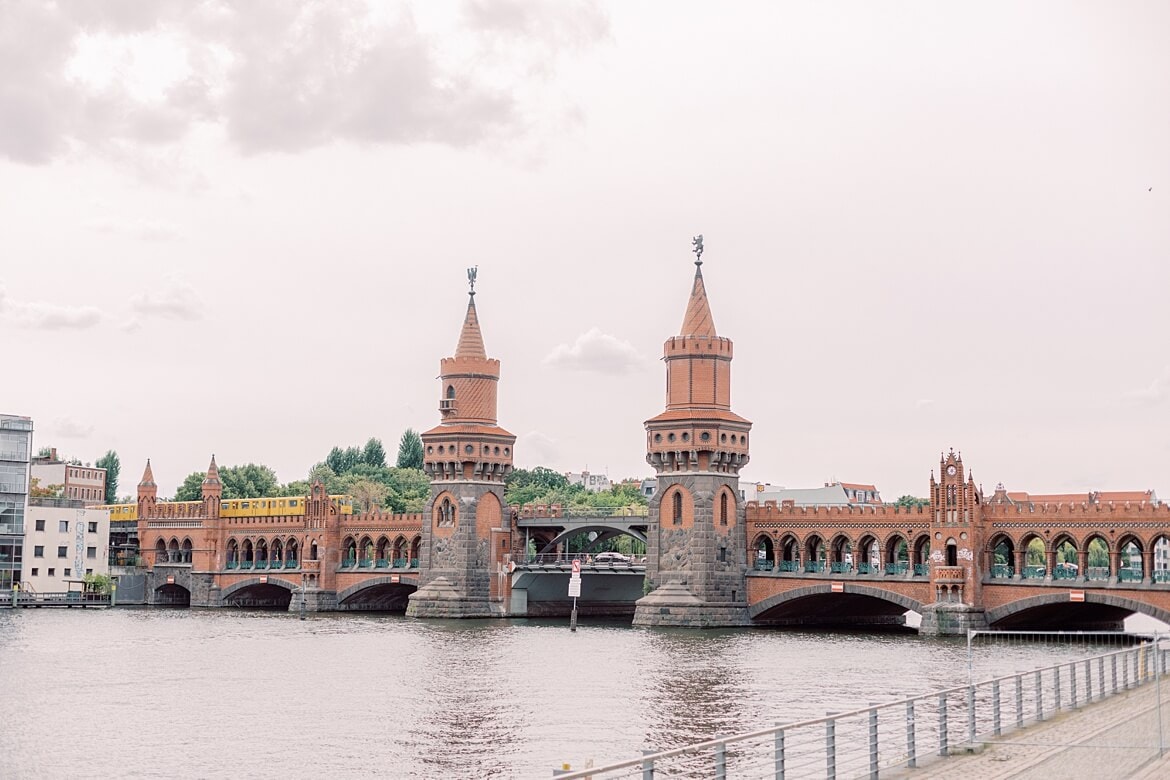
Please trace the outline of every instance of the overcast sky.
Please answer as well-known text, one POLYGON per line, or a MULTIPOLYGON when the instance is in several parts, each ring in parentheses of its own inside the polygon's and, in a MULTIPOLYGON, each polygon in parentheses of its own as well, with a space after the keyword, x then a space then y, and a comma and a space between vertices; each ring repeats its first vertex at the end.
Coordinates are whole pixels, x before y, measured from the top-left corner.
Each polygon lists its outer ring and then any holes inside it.
POLYGON ((332 448, 380 437, 392 455, 403 430, 437 423, 439 359, 453 353, 466 302, 466 266, 479 265, 477 304, 489 354, 502 360, 499 422, 517 435, 516 464, 646 477, 643 422, 664 408, 663 341, 680 329, 693 273, 690 237, 705 234, 704 272, 718 333, 734 340, 733 409, 754 422, 749 479, 802 488, 834 479, 876 483, 886 498, 925 492, 941 451, 957 448, 979 483, 1035 492, 1154 488, 1170 499, 1170 8, 1163 2, 940 3, 362 2, 97 2, 53 4, 0 0, 0 317, 5 369, 0 411, 35 417, 35 442, 90 462, 112 447, 122 456, 122 493, 130 492, 149 456, 163 495, 216 454, 220 465, 265 462, 285 481, 301 477, 332 448))

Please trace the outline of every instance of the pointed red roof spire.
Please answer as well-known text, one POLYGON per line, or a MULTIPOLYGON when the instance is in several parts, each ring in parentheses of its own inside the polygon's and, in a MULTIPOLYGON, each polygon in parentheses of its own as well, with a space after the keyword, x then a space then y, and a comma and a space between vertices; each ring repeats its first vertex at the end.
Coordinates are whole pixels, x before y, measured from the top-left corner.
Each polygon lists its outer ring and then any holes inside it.
POLYGON ((139 484, 141 486, 154 486, 155 484, 150 462, 148 457, 142 478, 139 484))
POLYGON ((458 342, 454 358, 473 358, 483 360, 487 359, 486 350, 479 324, 474 299, 475 293, 474 286, 477 274, 477 267, 468 268, 468 275, 470 287, 468 308, 458 342))
POLYGON ((212 483, 216 484, 220 483, 220 479, 217 464, 213 453, 207 472, 207 474, 204 480, 204 484, 212 483))
POLYGON ((701 271, 703 247, 703 238, 701 234, 692 240, 696 257, 696 271, 692 289, 680 335, 686 337, 692 337, 715 338, 717 335, 710 308, 701 271))

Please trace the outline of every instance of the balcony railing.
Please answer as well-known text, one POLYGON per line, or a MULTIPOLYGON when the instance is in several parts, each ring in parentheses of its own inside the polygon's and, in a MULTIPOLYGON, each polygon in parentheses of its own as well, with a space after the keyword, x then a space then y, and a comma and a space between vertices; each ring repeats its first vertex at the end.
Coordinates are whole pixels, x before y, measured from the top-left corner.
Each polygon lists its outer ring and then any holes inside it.
POLYGON ((1130 568, 1121 568, 1118 572, 1118 582, 1137 582, 1142 580, 1142 572, 1140 569, 1130 568))
POLYGON ((825 561, 807 561, 804 566, 804 571, 807 573, 823 573, 825 570, 825 561))
POLYGON ((1045 566, 1025 566, 1021 573, 1023 579, 1043 579, 1046 575, 1047 570, 1045 566))
POLYGON ((996 579, 1011 579, 1014 575, 1014 567, 1004 564, 994 564, 991 569, 991 578, 996 579))
POLYGON ((895 562, 885 564, 885 575, 903 575, 909 571, 909 566, 908 562, 895 562))
POLYGON ((754 570, 759 571, 769 571, 773 570, 773 562, 769 560, 756 560, 754 564, 754 570))

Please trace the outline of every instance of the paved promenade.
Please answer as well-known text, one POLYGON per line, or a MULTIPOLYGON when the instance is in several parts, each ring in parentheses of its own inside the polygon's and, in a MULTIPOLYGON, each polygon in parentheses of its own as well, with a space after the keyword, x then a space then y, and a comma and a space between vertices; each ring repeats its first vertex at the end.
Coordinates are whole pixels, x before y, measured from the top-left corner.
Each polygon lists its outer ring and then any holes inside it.
MULTIPOLYGON (((1158 746, 1158 692, 1156 684, 1151 683, 1138 689, 1068 712, 986 743, 982 752, 937 759, 917 769, 882 773, 883 777, 894 777, 921 780, 937 778, 972 777, 982 780, 1076 778, 1134 778, 1141 780, 1170 777, 1170 749, 1160 758, 1158 746)), ((1170 681, 1163 679, 1161 689, 1163 730, 1170 742, 1170 681)))

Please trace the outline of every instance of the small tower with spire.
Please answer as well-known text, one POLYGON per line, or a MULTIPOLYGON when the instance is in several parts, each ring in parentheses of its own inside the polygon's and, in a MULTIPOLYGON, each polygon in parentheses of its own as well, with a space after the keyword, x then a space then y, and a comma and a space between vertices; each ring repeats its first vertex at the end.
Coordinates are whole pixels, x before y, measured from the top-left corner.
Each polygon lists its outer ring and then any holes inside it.
POLYGON ((703 236, 693 239, 696 270, 680 333, 665 341, 666 383, 666 410, 645 422, 647 461, 657 472, 658 487, 650 503, 646 577, 655 590, 637 602, 634 623, 642 625, 740 625, 748 623, 745 584, 747 553, 744 507, 738 488, 739 470, 748 463, 750 422, 732 411, 730 382, 733 347, 731 340, 717 335, 702 273, 703 236))
POLYGON ((440 424, 423 433, 424 468, 431 481, 431 498, 424 511, 420 568, 421 587, 411 597, 407 614, 422 617, 484 617, 504 612, 498 577, 494 576, 512 549, 511 525, 504 500, 504 480, 512 470, 515 436, 497 424, 497 392, 501 362, 487 356, 475 302, 476 268, 467 270, 470 287, 466 312, 454 356, 441 360, 439 411, 440 424))
POLYGON ((219 515, 220 502, 222 497, 222 485, 214 453, 201 486, 201 496, 205 506, 205 514, 209 517, 215 517, 219 515))
POLYGON ((157 486, 155 482, 149 458, 148 457, 143 475, 137 487, 138 516, 140 519, 149 515, 157 502, 157 486))

